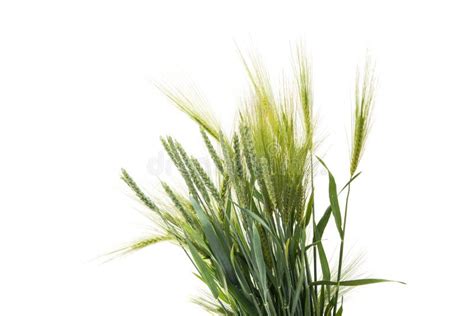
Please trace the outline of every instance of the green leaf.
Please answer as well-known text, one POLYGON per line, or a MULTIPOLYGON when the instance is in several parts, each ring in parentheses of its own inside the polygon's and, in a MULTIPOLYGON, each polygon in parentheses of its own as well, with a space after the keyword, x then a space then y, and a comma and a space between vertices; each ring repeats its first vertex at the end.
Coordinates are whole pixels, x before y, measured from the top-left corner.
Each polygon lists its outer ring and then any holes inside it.
POLYGON ((332 305, 328 305, 326 310, 324 314, 326 316, 331 316, 331 311, 332 311, 334 306, 332 305))
POLYGON ((318 232, 321 236, 323 235, 328 222, 331 214, 332 213, 331 208, 331 206, 329 206, 319 221, 317 225, 317 228, 318 232))
POLYGON ((328 172, 329 180, 329 197, 332 211, 336 224, 338 230, 341 238, 343 238, 342 218, 341 215, 338 198, 338 194, 337 187, 335 180, 332 174, 329 169, 323 161, 318 157, 318 159, 323 166, 325 167, 328 172))
MULTIPOLYGON (((321 236, 323 235, 331 214, 332 213, 331 206, 328 206, 328 207, 321 218, 320 219, 317 225, 318 230, 321 236)), ((361 173, 362 172, 359 172, 351 178, 339 192, 339 194, 343 192, 348 186, 351 182, 355 180, 361 173)))
POLYGON ((200 275, 205 283, 209 288, 211 290, 212 294, 216 299, 219 295, 219 291, 214 279, 212 272, 209 267, 204 261, 194 246, 190 243, 188 245, 189 250, 198 270, 199 270, 200 275))
POLYGON ((258 273, 262 288, 265 292, 267 290, 266 281, 266 268, 263 254, 261 242, 257 227, 254 223, 253 228, 252 241, 253 251, 255 256, 258 273))
POLYGON ((329 220, 331 213, 331 207, 329 206, 326 210, 323 216, 320 220, 317 225, 313 225, 314 230, 316 239, 314 243, 316 246, 318 253, 318 259, 320 263, 324 281, 325 280, 330 280, 331 276, 331 273, 329 264, 324 248, 322 241, 322 236, 329 220))
POLYGON ((230 283, 228 287, 231 295, 231 296, 235 297, 239 304, 247 313, 247 315, 262 315, 262 314, 258 309, 257 311, 258 306, 256 306, 249 300, 243 295, 242 291, 231 284, 230 283))
POLYGON ((205 235, 213 254, 217 260, 222 266, 226 275, 231 282, 237 282, 230 260, 229 253, 230 255, 230 250, 226 250, 221 241, 218 237, 214 228, 211 223, 207 214, 203 210, 199 204, 191 196, 190 200, 196 213, 205 235))
MULTIPOLYGON (((360 286, 379 283, 383 283, 387 282, 404 284, 405 285, 406 283, 399 281, 390 280, 384 279, 355 279, 357 280, 352 280, 340 281, 340 286, 346 286, 351 287, 356 286, 360 286)), ((337 285, 337 282, 333 281, 323 280, 319 281, 318 281, 311 283, 314 285, 337 285)))
POLYGON ((311 216, 313 213, 314 194, 314 191, 313 191, 308 201, 307 207, 304 219, 304 225, 305 227, 308 226, 309 222, 310 222, 311 216))
POLYGON ((267 221, 260 216, 250 210, 246 208, 241 207, 237 204, 234 201, 233 204, 239 208, 239 209, 244 211, 248 214, 256 221, 266 229, 270 234, 274 235, 267 222, 267 221))
POLYGON ((304 274, 304 268, 302 265, 302 269, 303 271, 300 271, 300 274, 297 283, 296 291, 294 296, 292 304, 291 315, 294 315, 296 311, 297 305, 300 298, 300 293, 302 289, 304 280, 305 272, 304 274))
POLYGON ((339 194, 343 192, 349 185, 350 184, 362 173, 360 172, 359 172, 353 176, 344 186, 339 192, 339 194))
POLYGON ((319 254, 318 258, 321 265, 321 269, 323 274, 323 279, 326 280, 330 280, 331 275, 329 263, 323 246, 322 243, 317 244, 318 256, 319 254))
POLYGON ((246 278, 246 271, 242 269, 239 263, 239 259, 237 254, 236 256, 236 250, 238 246, 234 244, 231 249, 231 255, 230 253, 231 261, 231 262, 236 273, 236 275, 242 288, 245 293, 250 293, 251 291, 250 286, 247 281, 246 278))

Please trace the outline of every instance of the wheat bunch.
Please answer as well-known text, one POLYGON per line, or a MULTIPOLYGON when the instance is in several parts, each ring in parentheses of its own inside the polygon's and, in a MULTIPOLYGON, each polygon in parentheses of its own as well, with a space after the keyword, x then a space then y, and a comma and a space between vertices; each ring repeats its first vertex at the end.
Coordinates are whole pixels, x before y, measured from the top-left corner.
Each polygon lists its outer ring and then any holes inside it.
POLYGON ((180 143, 170 137, 162 138, 162 144, 186 183, 187 193, 181 196, 166 183, 162 183, 165 195, 156 202, 144 193, 126 171, 122 170, 122 178, 145 206, 159 218, 160 234, 147 238, 120 250, 118 254, 131 252, 161 241, 174 241, 184 250, 196 268, 198 276, 209 288, 210 296, 195 301, 213 314, 226 315, 342 315, 344 290, 351 287, 387 281, 382 279, 351 279, 344 261, 344 244, 351 182, 358 176, 356 172, 363 152, 370 126, 374 92, 374 77, 370 68, 366 66, 362 82, 357 84, 349 179, 342 188, 338 188, 334 177, 325 163, 316 156, 314 115, 310 64, 302 49, 297 49, 295 67, 295 82, 291 89, 283 89, 278 98, 265 70, 257 59, 242 59, 250 80, 251 92, 240 111, 232 137, 226 137, 223 130, 210 115, 183 93, 164 88, 165 95, 199 125, 204 143, 216 167, 216 175, 207 174, 196 158, 188 154, 180 143), (314 163, 318 160, 327 169, 329 177, 329 205, 323 214, 315 214, 315 202, 314 163), (332 217, 341 241, 337 268, 331 268, 325 250, 323 237, 332 217), (345 207, 343 216, 338 197, 346 193, 345 207))

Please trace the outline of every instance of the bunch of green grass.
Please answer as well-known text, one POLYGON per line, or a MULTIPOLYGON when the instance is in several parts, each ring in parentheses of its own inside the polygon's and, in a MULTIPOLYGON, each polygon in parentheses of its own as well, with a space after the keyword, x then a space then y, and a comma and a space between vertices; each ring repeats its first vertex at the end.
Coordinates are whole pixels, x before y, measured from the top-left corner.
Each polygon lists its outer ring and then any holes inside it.
POLYGON ((369 130, 374 91, 374 78, 370 68, 366 68, 361 81, 357 81, 351 158, 347 183, 340 189, 325 163, 316 155, 311 73, 308 61, 299 49, 295 65, 296 79, 292 89, 286 88, 276 94, 263 67, 255 60, 244 62, 251 84, 251 92, 237 118, 236 127, 232 135, 226 136, 215 120, 183 94, 169 90, 164 91, 174 103, 199 125, 204 143, 216 167, 216 174, 208 175, 197 159, 188 154, 177 140, 170 137, 161 138, 163 146, 184 180, 187 188, 186 194, 181 194, 167 183, 162 183, 164 194, 157 202, 146 195, 124 169, 121 178, 133 190, 140 201, 159 218, 160 234, 140 241, 119 251, 123 253, 137 250, 161 241, 173 241, 183 249, 197 270, 197 275, 209 288, 210 296, 197 301, 211 313, 221 315, 343 315, 343 291, 349 287, 388 281, 381 279, 345 279, 344 246, 351 182, 359 175, 357 171, 369 130), (315 187, 313 169, 318 160, 328 171, 330 204, 323 214, 315 214, 315 187), (324 248, 323 237, 331 218, 339 234, 340 244, 337 270, 332 271, 324 248), (346 193, 344 212, 340 210, 339 195, 346 193))

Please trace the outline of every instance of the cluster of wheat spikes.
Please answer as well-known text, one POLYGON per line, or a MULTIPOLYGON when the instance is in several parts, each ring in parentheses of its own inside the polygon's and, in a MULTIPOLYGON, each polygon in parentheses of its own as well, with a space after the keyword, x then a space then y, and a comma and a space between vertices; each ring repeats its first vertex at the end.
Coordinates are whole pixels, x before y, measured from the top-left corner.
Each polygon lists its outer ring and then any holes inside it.
POLYGON ((256 59, 243 60, 251 83, 251 93, 237 119, 236 128, 230 138, 226 136, 219 125, 204 111, 183 94, 166 90, 166 95, 200 127, 203 140, 216 167, 216 174, 208 175, 197 159, 189 155, 177 140, 170 137, 162 138, 163 146, 187 185, 186 194, 181 194, 166 183, 162 183, 164 196, 159 201, 148 197, 138 186, 126 171, 122 169, 122 179, 134 192, 138 198, 159 220, 161 234, 142 240, 123 249, 120 253, 127 253, 161 241, 173 241, 183 249, 197 270, 197 275, 208 287, 212 296, 197 301, 215 315, 343 315, 343 291, 349 287, 388 281, 381 279, 345 279, 343 260, 348 203, 351 183, 358 175, 357 170, 369 129, 374 90, 374 78, 370 67, 366 67, 361 80, 357 79, 351 156, 348 181, 339 191, 333 176, 326 165, 315 153, 312 84, 309 63, 299 48, 296 55, 294 84, 287 86, 276 96, 265 70, 256 59), (328 172, 330 205, 323 214, 315 214, 315 189, 313 167, 318 160, 328 172), (322 239, 331 217, 341 238, 337 271, 331 271, 322 239), (341 213, 339 195, 346 193, 345 207, 341 213))

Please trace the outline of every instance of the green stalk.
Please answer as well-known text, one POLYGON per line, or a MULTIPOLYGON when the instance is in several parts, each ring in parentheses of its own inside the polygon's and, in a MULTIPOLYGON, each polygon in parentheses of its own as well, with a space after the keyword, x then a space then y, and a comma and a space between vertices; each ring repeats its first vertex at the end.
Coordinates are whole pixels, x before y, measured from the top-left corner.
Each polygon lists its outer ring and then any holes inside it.
POLYGON ((338 265, 337 281, 335 299, 335 306, 333 314, 333 316, 336 316, 337 310, 339 291, 342 271, 342 267, 344 248, 344 243, 346 228, 348 208, 348 207, 351 185, 349 181, 345 204, 344 220, 343 223, 342 236, 340 244, 339 260, 338 265))
MULTIPOLYGON (((313 238, 312 243, 316 243, 317 239, 316 232, 316 220, 314 212, 314 199, 311 207, 312 209, 312 214, 313 234, 313 238)), ((318 277, 317 276, 317 255, 316 246, 313 250, 313 259, 314 281, 317 281, 318 277)), ((313 158, 312 149, 311 152, 311 161, 310 159, 311 167, 311 191, 314 197, 314 184, 313 163, 313 158)), ((318 311, 318 287, 316 284, 314 289, 315 293, 315 310, 318 311)))

